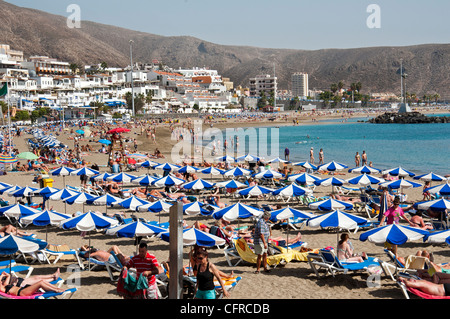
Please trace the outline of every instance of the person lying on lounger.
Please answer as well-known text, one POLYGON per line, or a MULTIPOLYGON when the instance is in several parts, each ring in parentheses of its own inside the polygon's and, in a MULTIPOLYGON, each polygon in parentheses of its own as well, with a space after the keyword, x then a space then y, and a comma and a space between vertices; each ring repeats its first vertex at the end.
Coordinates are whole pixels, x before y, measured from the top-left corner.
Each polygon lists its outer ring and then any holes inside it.
MULTIPOLYGON (((28 284, 21 282, 19 285, 18 282, 10 283, 11 275, 3 272, 0 278, 0 291, 6 294, 14 296, 30 296, 34 294, 39 292, 39 289, 42 289, 47 292, 55 292, 60 293, 66 291, 48 282, 48 278, 42 279, 38 277, 34 278, 29 278, 28 284)), ((55 274, 51 275, 53 279, 55 274)))
POLYGON ((398 280, 404 284, 408 287, 417 289, 429 295, 438 296, 450 296, 450 283, 436 283, 426 280, 408 279, 400 277, 398 280))

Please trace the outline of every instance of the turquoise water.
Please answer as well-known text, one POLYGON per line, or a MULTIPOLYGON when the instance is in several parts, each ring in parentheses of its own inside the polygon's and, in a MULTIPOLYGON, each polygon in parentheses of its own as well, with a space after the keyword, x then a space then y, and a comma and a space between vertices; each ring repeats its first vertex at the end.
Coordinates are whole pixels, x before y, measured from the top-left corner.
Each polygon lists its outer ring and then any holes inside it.
POLYGON ((280 157, 284 157, 284 147, 290 148, 290 161, 304 161, 309 160, 309 150, 313 146, 316 165, 318 161, 318 152, 322 147, 325 157, 325 163, 334 160, 346 164, 351 168, 355 167, 354 157, 357 151, 361 154, 364 149, 368 155, 368 162, 373 161, 373 167, 385 169, 401 166, 418 174, 432 172, 444 175, 450 173, 450 124, 382 124, 356 123, 358 119, 351 119, 345 123, 330 121, 326 124, 319 125, 289 126, 279 128, 279 151, 280 157))

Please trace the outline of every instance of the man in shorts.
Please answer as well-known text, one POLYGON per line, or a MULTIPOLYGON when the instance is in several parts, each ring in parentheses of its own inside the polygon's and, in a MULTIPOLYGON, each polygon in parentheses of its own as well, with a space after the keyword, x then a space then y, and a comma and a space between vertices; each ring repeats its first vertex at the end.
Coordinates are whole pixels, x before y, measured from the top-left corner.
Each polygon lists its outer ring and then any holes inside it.
POLYGON ((268 242, 271 235, 271 230, 266 221, 270 219, 271 215, 269 212, 264 212, 264 215, 260 218, 256 224, 254 232, 254 245, 255 253, 258 255, 257 260, 257 270, 254 272, 257 274, 260 272, 261 262, 265 272, 271 272, 268 268, 267 262, 268 242))

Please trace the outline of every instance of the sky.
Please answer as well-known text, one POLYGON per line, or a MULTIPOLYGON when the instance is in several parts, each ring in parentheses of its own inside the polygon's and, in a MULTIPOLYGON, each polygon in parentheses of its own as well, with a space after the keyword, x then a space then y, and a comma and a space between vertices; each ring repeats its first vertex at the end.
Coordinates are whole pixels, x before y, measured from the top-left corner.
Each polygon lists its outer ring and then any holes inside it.
POLYGON ((352 48, 382 46, 402 46, 432 43, 450 43, 448 16, 450 12, 450 1, 446 0, 280 0, 228 0, 224 1, 210 0, 90 0, 5 0, 14 5, 36 9, 55 14, 69 17, 74 11, 67 12, 68 6, 72 4, 79 5, 81 21, 86 20, 164 36, 191 36, 207 41, 224 45, 242 45, 269 48, 315 50, 333 48, 352 48))

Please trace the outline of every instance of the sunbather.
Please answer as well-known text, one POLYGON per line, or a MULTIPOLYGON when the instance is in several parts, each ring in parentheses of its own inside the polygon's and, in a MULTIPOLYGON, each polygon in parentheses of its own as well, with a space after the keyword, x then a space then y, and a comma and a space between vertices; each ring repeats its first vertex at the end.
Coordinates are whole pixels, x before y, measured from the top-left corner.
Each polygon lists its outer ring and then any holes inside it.
POLYGON ((359 256, 354 254, 353 248, 349 242, 349 236, 347 233, 343 233, 339 242, 338 241, 337 251, 338 249, 337 257, 340 261, 347 262, 363 262, 367 257, 366 253, 364 252, 359 256))
MULTIPOLYGON (((271 238, 268 240, 278 246, 285 246, 286 244, 286 238, 280 236, 275 238, 271 238)), ((301 241, 302 236, 300 232, 298 232, 296 236, 293 238, 288 238, 287 244, 290 245, 294 244, 301 241)))
POLYGON ((398 280, 404 284, 408 287, 417 289, 427 294, 437 296, 450 296, 450 283, 447 283, 439 284, 426 280, 417 280, 412 278, 408 279, 400 277, 398 280))
POLYGON ((36 279, 37 281, 31 284, 23 284, 23 286, 18 286, 15 284, 9 284, 11 274, 2 273, 2 278, 0 282, 0 291, 6 294, 9 294, 13 296, 30 296, 36 293, 41 289, 47 292, 47 291, 58 292, 56 293, 64 292, 64 289, 59 288, 56 286, 51 284, 47 281, 42 279, 36 279))
POLYGON ((49 282, 54 281, 58 279, 60 275, 60 270, 58 267, 57 271, 52 274, 48 275, 34 275, 27 278, 22 278, 14 276, 10 276, 8 273, 4 272, 1 273, 0 277, 0 281, 5 280, 8 284, 13 285, 19 287, 23 287, 27 285, 31 285, 35 284, 40 281, 44 281, 49 282))
POLYGON ((5 236, 11 234, 18 236, 26 236, 30 235, 29 233, 25 231, 25 232, 18 229, 12 225, 9 224, 0 228, 0 236, 4 237, 5 236))
POLYGON ((130 258, 124 255, 117 246, 114 245, 109 249, 107 251, 101 250, 94 248, 90 248, 87 246, 82 246, 79 251, 87 251, 84 255, 85 258, 90 258, 88 257, 94 258, 100 261, 114 263, 116 262, 114 256, 110 252, 114 252, 119 259, 122 264, 127 264, 130 259, 130 258))

